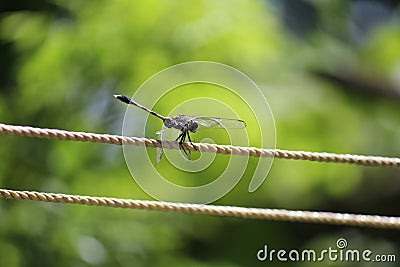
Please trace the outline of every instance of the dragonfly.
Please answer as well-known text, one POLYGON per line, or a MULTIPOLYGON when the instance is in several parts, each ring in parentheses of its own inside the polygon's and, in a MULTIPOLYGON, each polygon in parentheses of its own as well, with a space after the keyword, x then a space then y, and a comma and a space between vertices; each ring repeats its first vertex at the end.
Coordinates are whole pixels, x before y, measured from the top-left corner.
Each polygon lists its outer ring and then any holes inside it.
MULTIPOLYGON (((192 145, 192 140, 189 133, 194 133, 202 129, 212 128, 229 129, 241 129, 246 127, 246 123, 242 120, 238 119, 233 119, 213 117, 202 116, 184 115, 179 115, 172 117, 167 117, 163 116, 148 108, 136 102, 130 98, 126 96, 122 95, 114 95, 114 97, 124 103, 129 105, 133 105, 149 113, 150 114, 159 118, 163 121, 163 125, 168 128, 173 128, 181 131, 180 135, 174 140, 178 142, 180 149, 184 152, 187 157, 189 157, 189 153, 183 145, 187 138, 192 145)), ((156 164, 160 161, 162 153, 162 149, 157 150, 157 155, 156 164)), ((163 138, 163 132, 156 132, 163 138)))

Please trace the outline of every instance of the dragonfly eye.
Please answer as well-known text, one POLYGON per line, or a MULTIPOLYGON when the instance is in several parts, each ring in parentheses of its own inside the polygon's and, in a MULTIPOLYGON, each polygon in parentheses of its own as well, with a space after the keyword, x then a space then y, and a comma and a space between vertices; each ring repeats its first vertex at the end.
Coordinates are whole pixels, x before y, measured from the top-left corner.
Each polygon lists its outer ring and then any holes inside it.
POLYGON ((198 123, 194 121, 192 121, 190 127, 190 131, 194 133, 197 131, 198 127, 198 123))

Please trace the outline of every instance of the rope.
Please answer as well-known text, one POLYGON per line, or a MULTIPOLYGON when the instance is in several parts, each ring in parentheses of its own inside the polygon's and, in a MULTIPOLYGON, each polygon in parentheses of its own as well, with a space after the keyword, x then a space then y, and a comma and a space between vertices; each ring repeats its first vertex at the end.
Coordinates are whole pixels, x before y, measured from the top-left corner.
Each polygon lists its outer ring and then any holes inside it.
MULTIPOLYGON (((379 228, 400 228, 400 217, 390 217, 386 216, 308 211, 294 211, 282 209, 270 209, 207 205, 138 200, 73 195, 27 191, 20 191, 0 189, 0 198, 8 199, 29 200, 58 203, 65 203, 98 206, 176 212, 244 218, 299 222, 318 223, 342 225, 365 226, 379 228)), ((287 159, 306 160, 324 162, 349 163, 367 166, 387 166, 400 167, 400 158, 395 158, 341 154, 298 151, 291 151, 275 149, 264 149, 249 147, 237 147, 233 146, 198 143, 184 143, 185 148, 192 151, 208 152, 225 154, 246 155, 258 157, 271 157, 287 159)), ((61 140, 66 140, 123 145, 127 144, 145 147, 163 147, 169 149, 179 149, 177 142, 159 140, 143 138, 81 132, 74 132, 55 129, 47 129, 32 127, 0 124, 0 133, 14 135, 61 140)))
POLYGON ((306 211, 296 211, 281 209, 247 208, 245 207, 223 206, 164 202, 155 201, 122 199, 118 198, 96 197, 73 195, 27 191, 19 191, 0 189, 0 198, 8 199, 27 200, 58 203, 64 203, 85 205, 144 210, 149 210, 173 212, 231 217, 283 221, 311 223, 342 225, 365 227, 384 228, 400 228, 400 217, 377 216, 341 213, 306 211))
MULTIPOLYGON (((316 161, 320 162, 347 163, 366 166, 400 167, 400 158, 396 158, 373 156, 369 156, 345 154, 341 154, 318 152, 292 151, 277 149, 269 149, 249 147, 239 147, 228 145, 221 145, 201 143, 184 143, 186 150, 205 152, 239 155, 248 155, 256 157, 265 157, 287 159, 316 161)), ((169 141, 163 141, 162 144, 160 140, 134 137, 128 137, 106 134, 100 134, 81 132, 76 132, 54 129, 47 129, 24 126, 17 126, 0 124, 0 133, 11 135, 15 135, 42 138, 62 140, 68 140, 85 142, 104 143, 118 145, 132 145, 146 147, 162 147, 168 149, 179 149, 177 142, 169 141)))

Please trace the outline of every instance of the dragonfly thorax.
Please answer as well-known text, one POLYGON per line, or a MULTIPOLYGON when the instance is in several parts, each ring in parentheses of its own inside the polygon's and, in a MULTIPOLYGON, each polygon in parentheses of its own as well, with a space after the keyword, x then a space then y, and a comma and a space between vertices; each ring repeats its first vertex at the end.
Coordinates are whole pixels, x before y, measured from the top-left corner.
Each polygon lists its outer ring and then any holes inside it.
POLYGON ((174 128, 180 130, 184 132, 190 131, 194 133, 195 132, 197 131, 198 127, 198 126, 197 122, 193 121, 191 118, 191 117, 183 115, 178 115, 178 116, 171 118, 166 118, 164 121, 164 125, 168 128, 174 128))

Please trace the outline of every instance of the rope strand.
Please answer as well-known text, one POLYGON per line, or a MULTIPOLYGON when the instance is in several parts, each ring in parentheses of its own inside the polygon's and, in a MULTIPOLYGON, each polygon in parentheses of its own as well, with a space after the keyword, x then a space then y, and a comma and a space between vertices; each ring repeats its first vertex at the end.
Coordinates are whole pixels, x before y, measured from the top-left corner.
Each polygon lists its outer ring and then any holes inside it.
POLYGON ((44 202, 78 204, 83 205, 146 210, 164 211, 217 216, 256 219, 297 222, 327 224, 382 228, 400 228, 400 217, 392 217, 384 216, 326 212, 308 211, 299 211, 280 209, 248 208, 244 207, 207 205, 166 202, 143 200, 137 200, 114 198, 73 195, 27 191, 20 191, 0 189, 0 198, 9 199, 40 201, 44 202))
MULTIPOLYGON (((248 147, 240 147, 228 145, 223 145, 200 143, 182 143, 187 150, 205 152, 261 157, 265 157, 285 159, 303 160, 323 162, 340 163, 347 163, 366 166, 400 167, 400 158, 344 154, 340 154, 319 152, 295 151, 276 149, 271 149, 248 147)), ((153 139, 134 137, 128 137, 106 134, 100 134, 81 132, 76 132, 54 129, 47 129, 24 126, 19 126, 0 124, 0 133, 11 135, 15 135, 42 138, 62 140, 67 140, 85 142, 104 143, 118 145, 132 145, 146 147, 162 147, 168 149, 179 149, 177 142, 169 141, 162 141, 153 139)))

